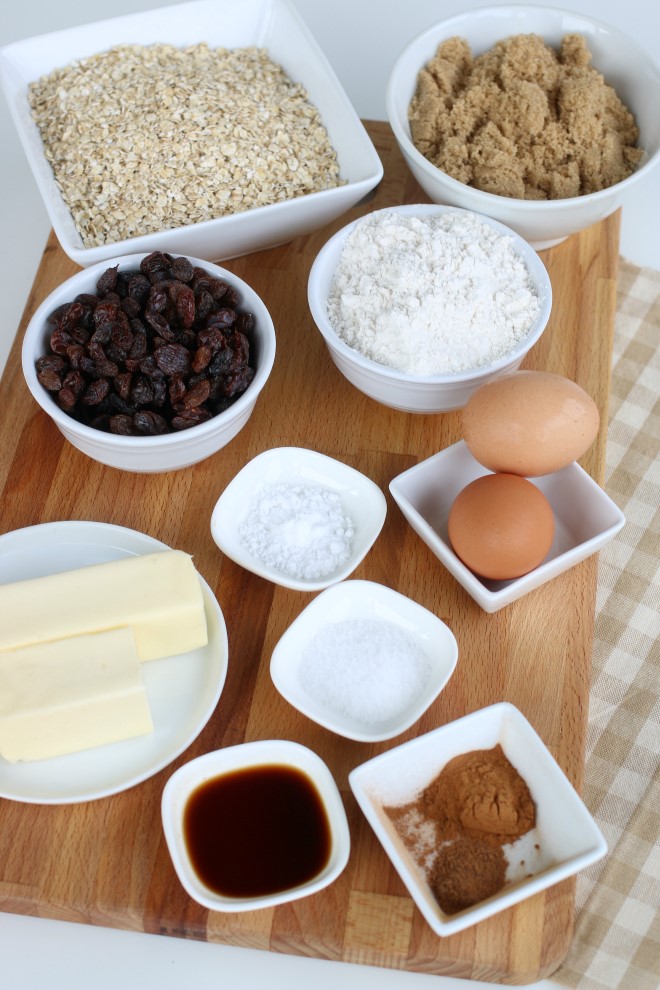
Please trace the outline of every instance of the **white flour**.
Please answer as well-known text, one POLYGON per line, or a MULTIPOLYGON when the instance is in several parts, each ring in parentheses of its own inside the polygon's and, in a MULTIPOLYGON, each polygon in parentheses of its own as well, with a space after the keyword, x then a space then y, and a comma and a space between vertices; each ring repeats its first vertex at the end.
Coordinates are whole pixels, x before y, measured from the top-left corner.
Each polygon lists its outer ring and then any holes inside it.
POLYGON ((384 209, 364 217, 347 237, 329 292, 328 315, 334 330, 345 343, 374 361, 416 376, 456 373, 482 367, 508 354, 525 338, 541 307, 525 262, 514 250, 512 238, 500 233, 471 214, 447 213, 424 217, 404 216, 384 209))

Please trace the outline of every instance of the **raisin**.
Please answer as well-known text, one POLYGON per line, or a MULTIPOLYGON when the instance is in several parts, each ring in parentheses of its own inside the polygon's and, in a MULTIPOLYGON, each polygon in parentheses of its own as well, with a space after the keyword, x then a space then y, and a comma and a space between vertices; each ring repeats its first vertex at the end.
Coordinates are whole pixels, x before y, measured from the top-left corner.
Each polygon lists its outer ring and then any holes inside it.
POLYGON ((86 354, 85 349, 81 344, 72 344, 67 349, 67 358, 72 368, 79 369, 82 361, 86 354))
POLYGON ((62 388, 71 390, 76 397, 77 398, 82 392, 85 387, 85 380, 82 374, 74 369, 67 372, 62 381, 62 388))
POLYGON ((108 395, 109 389, 109 382, 105 379, 98 379, 89 383, 82 395, 80 400, 83 404, 92 406, 97 405, 108 395))
POLYGON ((159 369, 166 374, 185 374, 189 372, 190 368, 190 353, 186 348, 178 344, 166 344, 158 349, 154 355, 155 361, 159 369))
POLYGON ((112 326, 108 321, 98 327, 91 336, 90 341, 91 344, 105 345, 110 341, 112 333, 112 326))
POLYGON ((141 273, 132 273, 127 283, 128 297, 133 300, 141 304, 149 294, 151 286, 149 279, 141 273))
POLYGON ((164 337, 171 334, 168 322, 161 312, 147 308, 144 314, 145 320, 149 327, 156 333, 164 337))
POLYGON ((180 414, 173 417, 171 427, 176 431, 180 431, 199 424, 206 421, 211 418, 211 413, 200 408, 192 410, 183 410, 180 414))
POLYGON ((125 400, 129 397, 132 379, 132 374, 128 371, 124 371, 116 375, 113 383, 115 391, 121 398, 125 400))
POLYGON ((205 327, 198 332, 197 337, 197 343, 201 346, 208 346, 213 353, 219 349, 227 346, 227 340, 225 334, 220 328, 214 327, 205 327))
POLYGON ((162 408, 166 402, 167 398, 167 385, 165 375, 155 375, 150 379, 153 392, 153 405, 157 408, 162 408))
POLYGON ((84 308, 81 302, 73 302, 68 308, 59 325, 60 329, 66 332, 69 332, 80 323, 84 314, 84 308))
POLYGON ((64 331, 58 328, 51 334, 50 341, 50 345, 51 349, 55 354, 66 355, 67 349, 71 344, 75 343, 72 337, 64 331))
POLYGON ((155 274, 167 271, 170 267, 170 263, 163 253, 158 251, 154 251, 141 260, 140 265, 140 271, 149 278, 155 274))
POLYGON ((109 431, 115 434, 128 436, 136 434, 135 433, 132 416, 124 414, 118 414, 111 417, 109 421, 109 431))
POLYGON ((136 406, 148 406, 153 400, 153 389, 148 378, 144 376, 138 376, 132 385, 130 391, 130 398, 132 403, 136 406))
POLYGON ((207 345, 201 345, 195 352, 191 362, 193 371, 198 372, 206 368, 210 362, 212 357, 212 349, 207 345))
POLYGON ((174 276, 182 282, 186 283, 191 282, 194 276, 194 269, 191 262, 186 257, 179 257, 173 259, 171 263, 171 269, 174 276))
POLYGON ((232 309, 225 307, 213 313, 207 318, 206 327, 216 327, 222 329, 232 328, 236 320, 236 312, 232 309))
POLYGON ((225 305, 234 309, 240 304, 240 296, 237 290, 231 286, 227 285, 226 290, 223 296, 223 301, 225 305))
POLYGON ((223 374, 229 370, 232 364, 233 354, 226 342, 224 347, 215 353, 208 367, 209 373, 213 375, 219 375, 223 374))
POLYGON ((215 302, 219 302, 219 300, 226 296, 227 291, 229 287, 227 283, 219 279, 211 279, 211 286, 209 290, 215 302))
POLYGON ((177 296, 176 301, 176 312, 182 327, 187 328, 191 327, 195 320, 195 297, 193 291, 187 285, 183 285, 177 296))
POLYGON ((138 329, 136 331, 135 324, 138 321, 131 321, 131 327, 134 332, 133 342, 129 352, 129 356, 132 360, 137 361, 146 356, 148 347, 146 333, 138 329))
POLYGON ((214 307, 214 302, 213 297, 210 292, 203 288, 201 291, 195 291, 197 320, 205 320, 212 312, 214 307))
POLYGON ((57 307, 47 318, 47 322, 53 324, 59 324, 72 304, 70 303, 65 303, 57 307))
POLYGON ((114 345, 125 352, 129 352, 133 343, 133 334, 127 325, 125 326, 118 323, 112 327, 111 334, 111 339, 114 345))
POLYGON ((151 435, 160 435, 168 432, 167 422, 162 416, 153 411, 142 410, 136 412, 133 418, 133 422, 137 431, 142 434, 151 435))
POLYGON ((121 304, 122 311, 130 318, 138 317, 142 310, 140 301, 136 298, 129 296, 123 298, 121 304))
MULTIPOLYGON (((89 329, 84 327, 82 323, 77 326, 72 328, 70 332, 71 337, 74 342, 79 345, 84 345, 89 341, 90 337, 89 329)), ((90 329, 94 326, 91 323, 90 329)))
POLYGON ((226 396, 230 398, 236 397, 244 392, 254 378, 254 369, 248 366, 246 366, 230 374, 226 378, 224 391, 226 396))
POLYGON ((97 282, 97 291, 98 295, 103 296, 108 292, 114 290, 117 282, 118 265, 113 267, 106 269, 99 278, 97 282))
POLYGON ((108 359, 101 345, 90 342, 88 349, 89 355, 94 362, 96 373, 100 376, 106 376, 112 378, 118 373, 119 369, 116 363, 108 359))
POLYGON ((64 357, 58 354, 49 354, 41 357, 36 361, 36 368, 38 372, 49 370, 60 372, 64 371, 67 367, 67 363, 64 357))
POLYGON ((78 400, 78 396, 72 389, 62 388, 57 395, 57 401, 59 406, 67 412, 72 411, 75 407, 78 400))
POLYGON ((45 369, 38 372, 37 375, 38 380, 43 387, 50 392, 55 392, 60 390, 62 386, 62 381, 59 374, 53 369, 45 369))
POLYGON ((186 392, 186 385, 181 375, 176 375, 170 376, 168 391, 170 403, 175 406, 181 402, 186 392))
POLYGON ((235 322, 234 329, 246 335, 252 332, 254 325, 254 318, 252 314, 248 312, 243 312, 238 314, 235 322))
POLYGON ((186 409, 191 409, 201 405, 208 399, 211 389, 211 382, 206 378, 195 383, 186 393, 183 399, 183 404, 186 409))

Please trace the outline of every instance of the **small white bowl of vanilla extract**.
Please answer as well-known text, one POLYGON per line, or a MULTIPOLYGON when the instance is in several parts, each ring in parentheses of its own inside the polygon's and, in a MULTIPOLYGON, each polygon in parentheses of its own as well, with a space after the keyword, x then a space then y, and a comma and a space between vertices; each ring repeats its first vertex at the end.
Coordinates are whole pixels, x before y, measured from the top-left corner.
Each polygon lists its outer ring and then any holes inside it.
POLYGON ((270 907, 316 893, 332 883, 345 868, 350 850, 350 833, 340 793, 328 766, 309 748, 288 740, 260 740, 222 749, 201 756, 180 767, 169 779, 163 791, 161 809, 165 839, 178 879, 191 898, 209 909, 224 912, 238 912, 270 907))

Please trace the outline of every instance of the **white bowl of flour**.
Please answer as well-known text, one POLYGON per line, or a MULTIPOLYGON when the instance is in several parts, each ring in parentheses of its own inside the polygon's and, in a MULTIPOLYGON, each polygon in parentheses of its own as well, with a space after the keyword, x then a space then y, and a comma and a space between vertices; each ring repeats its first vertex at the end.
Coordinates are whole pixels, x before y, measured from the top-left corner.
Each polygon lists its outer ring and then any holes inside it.
POLYGON ((492 378, 517 369, 548 323, 553 293, 545 266, 530 245, 508 228, 486 216, 457 208, 426 204, 386 208, 374 212, 344 227, 327 242, 312 265, 308 286, 308 299, 312 315, 340 372, 361 391, 387 406, 410 412, 441 412, 462 407, 475 389, 492 378))

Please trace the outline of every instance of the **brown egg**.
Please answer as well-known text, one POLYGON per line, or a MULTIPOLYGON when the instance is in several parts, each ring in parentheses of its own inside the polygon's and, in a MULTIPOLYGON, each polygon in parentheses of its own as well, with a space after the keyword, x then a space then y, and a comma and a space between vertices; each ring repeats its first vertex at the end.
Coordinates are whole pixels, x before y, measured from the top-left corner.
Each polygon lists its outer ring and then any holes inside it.
POLYGON ((449 540, 454 551, 467 567, 479 576, 496 580, 508 580, 528 573, 543 561, 551 547, 554 533, 554 519, 552 509, 546 497, 532 482, 514 474, 491 474, 479 478, 466 486, 455 499, 450 511, 448 521, 449 540))
POLYGON ((593 399, 576 383, 562 376, 540 371, 518 371, 484 384, 472 394, 462 412, 462 435, 471 453, 478 462, 492 471, 512 473, 527 477, 541 476, 559 470, 582 456, 593 442, 599 430, 599 411, 593 399))

